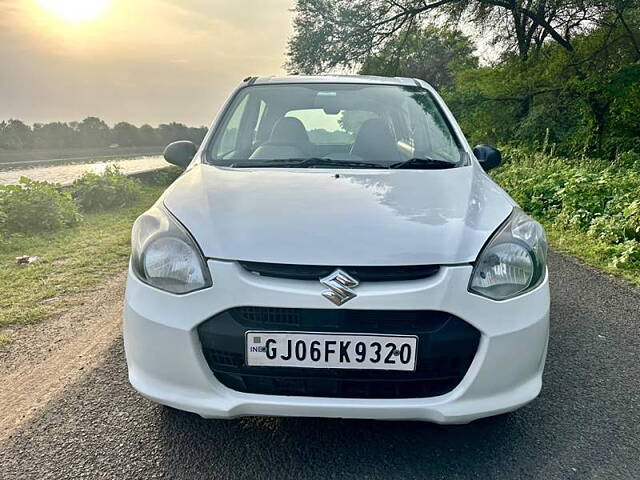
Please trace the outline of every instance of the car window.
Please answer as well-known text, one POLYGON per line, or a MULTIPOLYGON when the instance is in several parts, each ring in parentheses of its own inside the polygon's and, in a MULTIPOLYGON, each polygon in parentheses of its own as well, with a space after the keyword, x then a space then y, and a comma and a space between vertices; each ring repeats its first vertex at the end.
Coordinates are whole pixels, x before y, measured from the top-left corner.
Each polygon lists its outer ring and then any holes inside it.
POLYGON ((244 97, 238 104, 231 115, 230 115, 223 131, 223 134, 216 146, 215 155, 221 158, 235 150, 241 121, 245 111, 248 101, 248 97, 244 97))
POLYGON ((357 111, 350 110, 348 111, 342 110, 334 114, 326 114, 323 109, 317 108, 315 109, 309 109, 291 110, 284 116, 298 118, 304 126, 309 136, 310 141, 315 144, 353 144, 358 129, 363 122, 369 118, 375 118, 376 116, 373 112, 357 111))
POLYGON ((319 158, 342 161, 351 168, 357 168, 356 161, 388 167, 415 158, 434 159, 442 163, 461 164, 464 158, 459 142, 432 95, 422 88, 383 85, 302 83, 304 84, 253 85, 240 90, 229 107, 208 148, 208 161, 216 165, 239 166, 243 161, 255 166, 272 166, 274 161, 298 160, 319 158))

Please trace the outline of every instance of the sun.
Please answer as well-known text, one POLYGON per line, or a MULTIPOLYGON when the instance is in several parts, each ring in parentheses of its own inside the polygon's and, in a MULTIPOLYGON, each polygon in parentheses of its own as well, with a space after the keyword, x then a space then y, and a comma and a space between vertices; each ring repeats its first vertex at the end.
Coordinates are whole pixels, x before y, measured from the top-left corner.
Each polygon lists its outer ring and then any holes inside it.
POLYGON ((68 22, 78 23, 87 22, 99 18, 106 10, 111 2, 111 0, 38 0, 40 5, 61 19, 68 22))

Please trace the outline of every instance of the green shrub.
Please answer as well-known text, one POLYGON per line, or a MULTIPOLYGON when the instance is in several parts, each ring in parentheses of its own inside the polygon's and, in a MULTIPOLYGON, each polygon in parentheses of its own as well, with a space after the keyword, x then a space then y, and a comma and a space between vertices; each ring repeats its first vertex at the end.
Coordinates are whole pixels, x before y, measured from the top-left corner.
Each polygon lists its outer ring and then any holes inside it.
POLYGON ((630 152, 619 155, 614 162, 595 159, 577 158, 573 159, 557 158, 507 147, 505 151, 505 164, 493 173, 495 179, 527 212, 560 231, 567 229, 578 232, 583 232, 597 242, 604 242, 610 267, 622 269, 640 269, 640 155, 630 152))
POLYGON ((627 204, 621 212, 611 215, 602 216, 593 221, 589 229, 589 234, 602 239, 610 243, 622 243, 629 240, 636 240, 640 241, 640 200, 635 200, 627 204))
POLYGON ((160 186, 167 186, 173 183, 184 171, 184 170, 176 166, 172 166, 164 168, 149 173, 145 177, 144 183, 146 184, 160 186))
POLYGON ((640 154, 630 151, 620 154, 615 160, 613 165, 618 165, 624 167, 640 169, 640 154))
POLYGON ((89 212, 128 206, 138 200, 141 194, 141 188, 139 182, 121 173, 118 167, 114 165, 109 165, 102 174, 90 173, 86 173, 80 178, 73 182, 71 189, 71 194, 82 211, 89 212))
POLYGON ((640 242, 636 240, 629 240, 618 245, 616 254, 613 256, 609 266, 626 270, 636 269, 640 269, 640 242))
POLYGON ((548 218, 555 216, 561 207, 562 203, 558 193, 565 185, 568 175, 567 171, 570 167, 558 161, 558 159, 540 154, 536 155, 512 148, 506 148, 505 153, 505 165, 496 171, 493 176, 499 184, 503 186, 521 206, 525 210, 534 216, 548 218))
POLYGON ((582 229, 588 228, 593 220, 604 214, 608 203, 612 200, 614 182, 608 173, 586 171, 582 169, 575 169, 566 173, 570 175, 565 184, 558 192, 558 197, 561 203, 561 209, 560 220, 571 226, 582 229))
POLYGON ((58 185, 45 182, 39 182, 22 177, 17 185, 0 186, 0 232, 7 234, 27 234, 51 231, 76 224, 81 218, 77 207, 69 193, 61 191, 58 185))

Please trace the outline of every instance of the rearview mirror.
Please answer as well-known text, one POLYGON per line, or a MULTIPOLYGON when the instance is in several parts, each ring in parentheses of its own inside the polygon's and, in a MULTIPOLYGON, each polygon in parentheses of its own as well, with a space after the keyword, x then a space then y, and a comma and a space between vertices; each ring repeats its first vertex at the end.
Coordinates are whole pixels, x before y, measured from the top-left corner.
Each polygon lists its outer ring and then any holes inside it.
POLYGON ((502 156, 500 151, 492 146, 486 145, 477 145, 473 150, 474 155, 478 160, 485 171, 488 171, 497 167, 501 164, 502 160, 502 156))
POLYGON ((197 147, 192 141, 177 141, 169 144, 165 149, 163 153, 164 159, 168 162, 182 168, 186 168, 194 157, 197 151, 197 147))

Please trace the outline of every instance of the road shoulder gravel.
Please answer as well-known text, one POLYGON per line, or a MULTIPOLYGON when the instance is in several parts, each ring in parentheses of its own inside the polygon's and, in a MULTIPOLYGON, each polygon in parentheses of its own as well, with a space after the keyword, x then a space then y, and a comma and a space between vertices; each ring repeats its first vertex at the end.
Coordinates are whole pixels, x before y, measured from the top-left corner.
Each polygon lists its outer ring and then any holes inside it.
POLYGON ((112 278, 99 288, 87 295, 83 303, 60 316, 51 318, 39 324, 11 327, 12 342, 0 347, 0 441, 9 436, 23 424, 32 418, 69 385, 78 380, 86 370, 90 370, 117 338, 120 332, 125 273, 121 273, 112 278))

